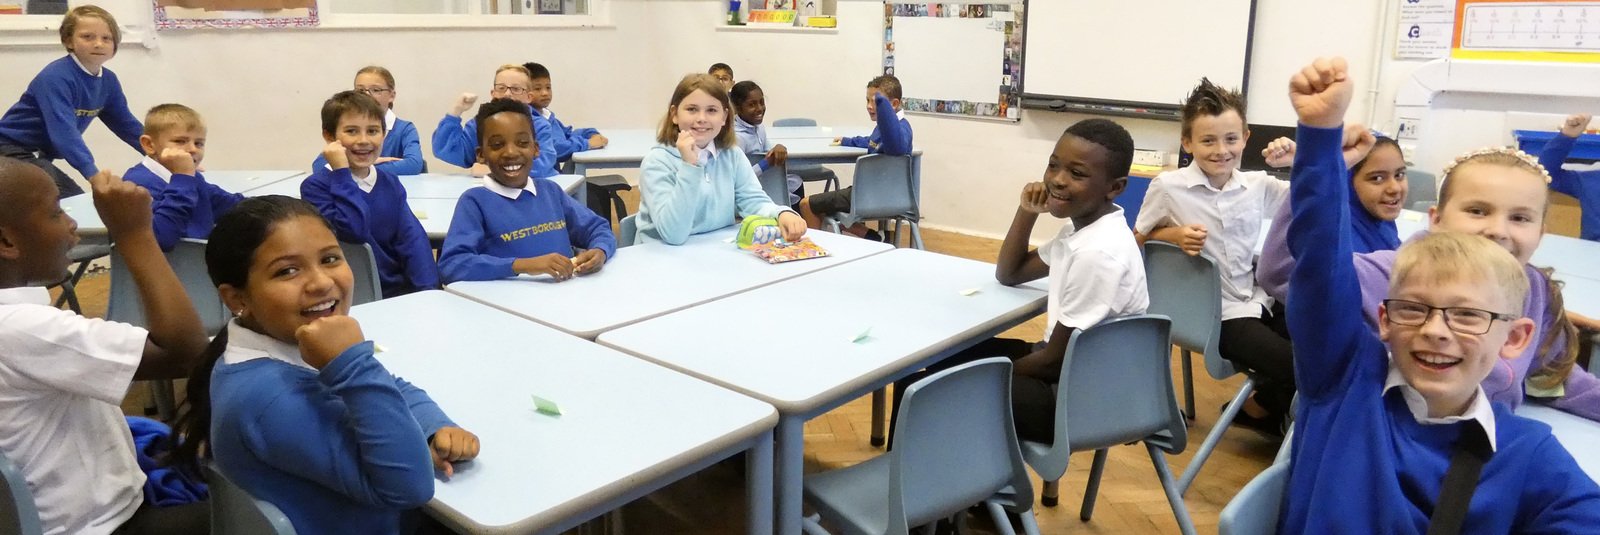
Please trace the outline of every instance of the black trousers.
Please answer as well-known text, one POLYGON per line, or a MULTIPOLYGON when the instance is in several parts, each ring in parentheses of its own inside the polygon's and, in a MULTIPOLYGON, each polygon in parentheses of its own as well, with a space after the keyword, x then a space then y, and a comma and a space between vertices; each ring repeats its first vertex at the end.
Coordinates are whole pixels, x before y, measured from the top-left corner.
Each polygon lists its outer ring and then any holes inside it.
MULTIPOLYGON (((1013 419, 1019 439, 1048 443, 1052 441, 1055 424, 1055 384, 1028 376, 1012 375, 1012 395, 1013 419)), ((981 359, 999 356, 1006 357, 1014 361, 1034 351, 1037 344, 1017 339, 991 338, 894 382, 892 397, 889 437, 891 448, 897 415, 897 409, 906 388, 918 381, 940 371, 981 359)))
POLYGON ((133 517, 114 530, 114 535, 133 535, 206 534, 210 532, 210 517, 209 504, 204 502, 166 507, 155 507, 147 503, 140 506, 133 517))
POLYGON ((1289 338, 1283 305, 1279 303, 1270 310, 1264 310, 1261 318, 1240 318, 1222 321, 1219 351, 1223 357, 1257 378, 1255 401, 1275 416, 1287 415, 1295 390, 1292 344, 1289 338))
POLYGON ((84 192, 77 182, 60 169, 54 165, 53 161, 42 157, 39 152, 28 148, 10 144, 0 143, 0 156, 10 157, 33 165, 45 171, 55 182, 59 191, 59 199, 75 196, 84 192))

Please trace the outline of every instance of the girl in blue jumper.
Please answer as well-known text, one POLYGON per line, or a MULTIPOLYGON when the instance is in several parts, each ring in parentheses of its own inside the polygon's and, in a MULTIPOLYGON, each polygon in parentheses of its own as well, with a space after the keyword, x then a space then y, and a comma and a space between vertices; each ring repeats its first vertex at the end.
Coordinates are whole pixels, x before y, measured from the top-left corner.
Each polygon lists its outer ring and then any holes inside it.
POLYGON ((713 231, 731 225, 733 215, 776 217, 785 240, 796 241, 805 233, 805 221, 795 212, 772 202, 759 184, 747 158, 738 148, 728 94, 719 81, 709 74, 691 74, 683 78, 675 89, 658 132, 658 145, 648 152, 641 165, 641 201, 637 219, 637 241, 682 245, 692 235, 713 231))
POLYGON ((470 189, 461 195, 438 263, 445 281, 502 279, 522 274, 548 274, 558 281, 598 271, 615 252, 616 242, 607 219, 601 217, 566 194, 554 181, 529 177, 531 162, 543 149, 533 140, 532 119, 525 105, 509 99, 496 99, 480 107, 475 120, 479 130, 478 162, 488 167, 489 176, 484 179, 484 187, 470 189))
POLYGON ((211 343, 188 384, 187 407, 175 435, 187 437, 174 453, 176 463, 193 469, 203 442, 221 471, 251 495, 278 506, 300 533, 400 533, 402 512, 425 505, 433 496, 435 470, 452 475, 451 462, 473 459, 478 453, 478 437, 456 426, 423 391, 390 374, 373 356, 374 347, 348 313, 354 278, 331 228, 310 203, 282 196, 248 198, 219 219, 206 250, 207 269, 222 298, 236 317, 211 343))
MULTIPOLYGON (((420 144, 419 134, 413 123, 398 118, 392 109, 396 94, 394 77, 388 69, 380 66, 367 66, 358 71, 354 80, 354 91, 368 95, 378 102, 386 111, 384 118, 386 134, 376 162, 377 167, 397 176, 422 174, 427 171, 420 144)), ((312 164, 313 171, 324 168, 327 164, 326 158, 319 154, 312 164)))
POLYGON ((52 176, 63 198, 83 193, 82 188, 52 163, 56 159, 64 159, 85 178, 95 175, 99 169, 83 138, 83 133, 97 116, 123 141, 137 151, 141 149, 139 139, 143 127, 129 109, 117 75, 102 66, 115 56, 120 43, 120 31, 113 16, 99 6, 87 5, 74 8, 66 14, 60 26, 60 40, 70 54, 47 65, 33 80, 18 101, 0 119, 0 155, 19 159, 40 167, 52 176))

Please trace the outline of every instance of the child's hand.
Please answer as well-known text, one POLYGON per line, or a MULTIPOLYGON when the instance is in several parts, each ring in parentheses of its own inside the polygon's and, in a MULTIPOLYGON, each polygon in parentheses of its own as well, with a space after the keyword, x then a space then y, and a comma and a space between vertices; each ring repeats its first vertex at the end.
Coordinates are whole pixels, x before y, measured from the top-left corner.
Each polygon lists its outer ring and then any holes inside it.
POLYGON ((1301 123, 1312 127, 1331 128, 1339 126, 1342 122, 1352 96, 1353 88, 1348 72, 1348 65, 1342 57, 1317 59, 1292 77, 1290 83, 1290 99, 1301 123))
POLYGON ((515 272, 533 275, 546 274, 550 275, 558 281, 563 281, 571 278, 574 267, 570 258, 560 253, 552 253, 538 257, 519 259, 513 262, 513 268, 515 272))
POLYGON ((330 363, 348 349, 366 340, 357 320, 349 316, 335 315, 317 319, 296 329, 295 335, 303 360, 309 365, 320 370, 330 363))
POLYGON ((1583 315, 1570 310, 1566 312, 1570 322, 1579 329, 1587 333, 1592 333, 1600 330, 1600 321, 1583 315))
POLYGON ((403 158, 391 157, 378 157, 374 163, 377 164, 381 164, 390 162, 403 161, 403 158))
POLYGON ((157 156, 157 161, 164 167, 176 175, 187 175, 192 176, 196 174, 197 165, 190 153, 178 148, 168 147, 162 149, 157 156))
POLYGON ((146 189, 132 182, 128 182, 106 170, 102 170, 89 179, 96 210, 102 219, 113 242, 125 241, 120 237, 140 231, 152 231, 151 196, 146 189))
POLYGON ((429 440, 430 451, 434 469, 443 473, 447 479, 453 476, 453 467, 451 463, 471 460, 478 455, 480 446, 478 437, 474 434, 459 427, 442 427, 429 440))
POLYGON ((601 269, 607 258, 605 252, 600 249, 596 248, 584 250, 574 257, 575 261, 575 273, 579 275, 584 275, 595 272, 601 269))
POLYGON ((1356 164, 1365 158, 1375 146, 1376 138, 1367 126, 1357 123, 1347 124, 1344 131, 1342 145, 1344 162, 1348 168, 1354 168, 1356 164))
POLYGON ((474 177, 480 177, 480 178, 489 174, 489 169, 487 165, 481 162, 475 162, 468 170, 469 174, 474 177))
POLYGON ((838 146, 842 144, 842 137, 836 137, 831 140, 830 146, 838 146))
POLYGON ((777 219, 781 234, 784 240, 788 242, 797 242, 803 237, 807 229, 805 221, 801 216, 794 212, 786 210, 780 213, 777 219))
POLYGON ((1577 138, 1584 132, 1591 120, 1592 116, 1588 114, 1576 114, 1567 117, 1563 123, 1560 131, 1562 135, 1573 138, 1577 138))
POLYGON ((1271 142, 1262 152, 1262 156, 1267 166, 1275 168, 1291 167, 1296 151, 1296 145, 1294 140, 1287 137, 1281 137, 1271 142))
POLYGON ((678 148, 682 158, 688 165, 699 165, 699 152, 696 147, 694 137, 687 131, 681 131, 676 142, 676 148, 678 148))
POLYGON ((348 155, 344 146, 338 141, 328 143, 324 148, 323 155, 330 169, 335 170, 344 169, 349 167, 348 155))
POLYGON ((589 137, 589 145, 590 149, 599 149, 605 147, 609 141, 605 136, 597 133, 589 137))
POLYGON ((1043 214, 1048 212, 1048 200, 1049 196, 1046 186, 1043 182, 1034 182, 1026 185, 1023 189, 1021 194, 1020 209, 1034 214, 1043 214))
POLYGON ((786 165, 787 159, 787 148, 780 144, 774 146, 768 153, 765 159, 771 166, 781 166, 786 165))
POLYGON ((471 107, 478 99, 477 95, 470 93, 462 93, 452 104, 450 116, 460 116, 470 109, 471 107))
POLYGON ((1205 226, 1201 224, 1192 224, 1177 228, 1182 232, 1182 236, 1178 244, 1184 252, 1192 256, 1197 256, 1202 252, 1204 244, 1207 238, 1207 230, 1205 226))

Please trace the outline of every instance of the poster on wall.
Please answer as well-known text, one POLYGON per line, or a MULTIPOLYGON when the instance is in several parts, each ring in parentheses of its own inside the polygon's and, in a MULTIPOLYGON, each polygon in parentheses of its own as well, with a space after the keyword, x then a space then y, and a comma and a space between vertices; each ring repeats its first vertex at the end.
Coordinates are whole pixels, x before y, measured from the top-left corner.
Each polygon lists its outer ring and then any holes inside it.
POLYGON ((1457 59, 1496 60, 1506 61, 1600 63, 1600 1, 1524 0, 1459 0, 1456 11, 1456 21, 1452 44, 1451 57, 1457 59))
POLYGON ((299 28, 316 27, 319 23, 316 0, 154 0, 153 5, 156 30, 187 29, 299 28))
POLYGON ((1402 0, 1398 5, 1399 14, 1395 37, 1394 59, 1411 60, 1424 60, 1449 57, 1455 18, 1456 0, 1402 0))
POLYGON ((1023 27, 1025 2, 1017 1, 1010 3, 884 3, 883 73, 898 77, 902 85, 902 104, 905 111, 1013 121, 1020 121, 1023 27))

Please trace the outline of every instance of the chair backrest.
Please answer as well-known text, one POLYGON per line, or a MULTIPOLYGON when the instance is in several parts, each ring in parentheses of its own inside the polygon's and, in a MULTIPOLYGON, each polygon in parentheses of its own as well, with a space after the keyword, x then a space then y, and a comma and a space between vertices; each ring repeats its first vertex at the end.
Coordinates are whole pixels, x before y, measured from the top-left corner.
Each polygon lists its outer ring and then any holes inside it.
POLYGON ((987 358, 940 371, 909 386, 899 406, 890 464, 889 533, 906 533, 910 527, 919 526, 950 515, 982 501, 1009 486, 1013 488, 1015 503, 1032 503, 1032 489, 1019 448, 1012 418, 1010 388, 1012 364, 1005 358, 987 358))
POLYGON ((296 531, 292 524, 279 508, 272 504, 255 498, 232 482, 219 470, 208 464, 203 467, 210 494, 211 531, 217 535, 294 535, 296 531))
POLYGON ((30 488, 18 467, 0 453, 0 479, 4 480, 0 488, 0 533, 13 533, 21 535, 42 535, 42 528, 38 512, 30 488))
POLYGON ((1114 203, 1123 209, 1125 220, 1130 228, 1134 228, 1145 196, 1152 179, 1138 176, 1128 176, 1124 191, 1115 198, 1114 203))
POLYGON ((1438 198, 1438 184, 1434 174, 1424 171, 1409 168, 1406 173, 1406 181, 1408 185, 1408 190, 1404 205, 1413 209, 1419 206, 1423 209, 1436 203, 1438 198))
POLYGON ((784 118, 775 120, 772 124, 773 127, 800 127, 817 126, 817 121, 810 118, 784 118))
POLYGON ((772 165, 757 176, 763 189, 773 202, 781 206, 790 206, 789 198, 790 194, 787 179, 787 165, 772 165))
MULTIPOLYGON (((231 314, 222 301, 207 271, 204 253, 207 241, 185 238, 177 243, 173 250, 166 253, 166 257, 179 279, 194 307, 208 336, 215 336, 231 319, 231 314)), ((108 304, 105 319, 140 326, 148 326, 138 289, 121 254, 114 251, 111 255, 111 277, 108 304)))
POLYGON ((1203 354, 1208 373, 1220 380, 1238 373, 1230 362, 1222 358, 1218 349, 1221 318, 1221 285, 1219 271, 1214 260, 1205 254, 1189 255, 1176 245, 1152 240, 1144 245, 1144 261, 1150 301, 1147 313, 1170 317, 1172 343, 1186 350, 1203 354))
POLYGON ((859 157, 856 163, 851 200, 851 213, 858 219, 882 219, 906 217, 915 219, 918 213, 916 184, 914 183, 913 160, 910 155, 898 155, 871 154, 859 157))
POLYGON ((617 236, 618 248, 632 246, 636 241, 637 229, 636 214, 632 214, 622 218, 619 222, 619 231, 617 236))
POLYGON ((1277 463, 1267 468, 1242 488, 1220 513, 1218 526, 1220 535, 1267 535, 1276 533, 1278 521, 1284 500, 1290 465, 1286 463, 1277 463))
POLYGON ((378 274, 375 257, 370 244, 339 241, 347 264, 354 275, 353 299, 352 305, 357 305, 373 302, 382 299, 381 281, 378 274))
POLYGON ((1112 319, 1086 330, 1078 330, 1071 335, 1063 361, 1057 398, 1055 444, 1066 444, 1071 452, 1101 449, 1136 441, 1164 432, 1170 438, 1162 441, 1173 455, 1182 451, 1187 439, 1185 418, 1179 409, 1170 371, 1171 356, 1170 319, 1156 315, 1137 315, 1112 319))

